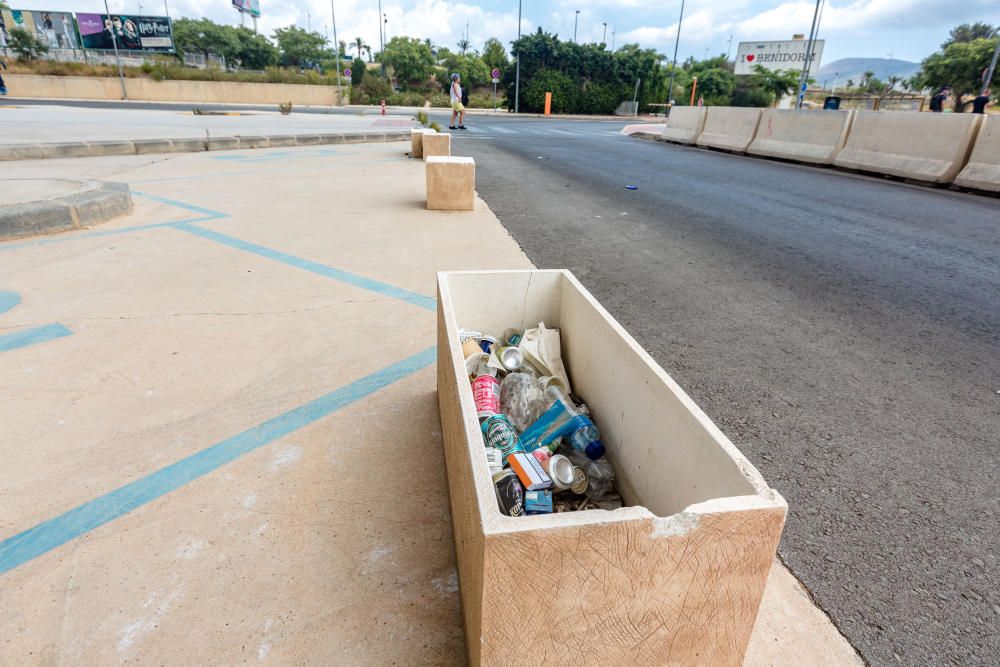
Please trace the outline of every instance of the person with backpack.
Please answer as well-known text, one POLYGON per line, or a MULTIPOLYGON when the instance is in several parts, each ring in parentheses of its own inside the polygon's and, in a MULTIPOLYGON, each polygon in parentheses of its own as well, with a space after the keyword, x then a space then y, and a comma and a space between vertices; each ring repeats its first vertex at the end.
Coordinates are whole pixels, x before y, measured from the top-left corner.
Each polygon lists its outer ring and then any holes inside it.
POLYGON ((943 112, 946 103, 951 91, 949 87, 943 86, 930 100, 929 108, 931 112, 943 112))
POLYGON ((450 98, 452 109, 452 114, 449 129, 467 129, 464 125, 465 108, 463 99, 468 99, 464 95, 460 82, 460 75, 454 72, 451 76, 450 98), (458 122, 458 126, 455 125, 457 116, 458 122))

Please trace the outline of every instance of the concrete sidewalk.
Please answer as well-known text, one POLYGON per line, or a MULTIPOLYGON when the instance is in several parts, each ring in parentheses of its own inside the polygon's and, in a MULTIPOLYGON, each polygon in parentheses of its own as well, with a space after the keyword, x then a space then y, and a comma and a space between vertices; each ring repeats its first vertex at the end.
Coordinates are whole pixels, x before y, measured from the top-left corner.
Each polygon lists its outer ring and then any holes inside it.
MULTIPOLYGON (((304 135, 322 133, 362 133, 375 130, 398 129, 411 126, 406 117, 376 117, 365 115, 291 113, 285 117, 274 109, 237 112, 233 115, 195 115, 190 112, 163 111, 139 109, 97 109, 57 106, 19 106, 15 103, 0 105, 0 145, 7 144, 155 139, 200 138, 246 135, 304 135)), ((200 105, 190 104, 192 109, 200 105)))
MULTIPOLYGON (((104 664, 113 662, 227 664, 259 661, 277 664, 463 665, 465 655, 435 388, 435 270, 530 268, 530 262, 481 200, 472 212, 444 213, 424 209, 424 163, 406 159, 398 143, 348 146, 18 162, 19 178, 111 178, 129 183, 136 200, 135 212, 91 230, 0 244, 0 371, 9 393, 0 399, 0 422, 8 426, 0 448, 7 472, 0 485, 0 578, 0 664, 104 664)), ((856 664, 855 653, 780 564, 775 564, 747 658, 746 665, 856 664)))

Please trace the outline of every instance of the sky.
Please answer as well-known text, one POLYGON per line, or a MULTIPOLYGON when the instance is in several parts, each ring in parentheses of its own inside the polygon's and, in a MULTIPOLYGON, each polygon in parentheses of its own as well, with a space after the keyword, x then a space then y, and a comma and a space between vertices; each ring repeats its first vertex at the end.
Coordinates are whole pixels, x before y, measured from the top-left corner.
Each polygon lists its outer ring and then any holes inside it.
MULTIPOLYGON (((955 24, 979 21, 1000 25, 1000 0, 824 0, 819 37, 826 40, 823 61, 828 63, 843 57, 890 57, 917 62, 937 49, 955 24)), ((607 44, 637 43, 672 57, 682 0, 523 0, 522 33, 540 28, 571 40, 578 10, 578 41, 602 41, 607 22, 607 44)), ((678 59, 727 53, 731 36, 733 55, 739 42, 792 38, 793 33, 809 33, 816 0, 686 0, 678 59)), ((415 36, 452 49, 467 31, 473 47, 479 49, 488 37, 499 37, 506 45, 517 36, 518 0, 381 0, 382 10, 388 17, 387 34, 415 36)), ((294 24, 333 37, 330 0, 261 0, 262 15, 257 28, 268 35, 276 28, 294 24)), ((170 17, 209 18, 217 22, 238 25, 241 19, 228 0, 118 0, 108 0, 112 12, 163 15, 168 4, 170 17)), ((338 39, 350 42, 358 35, 377 50, 379 39, 379 0, 334 0, 338 39)), ((11 8, 75 12, 103 12, 103 0, 7 0, 11 8)))

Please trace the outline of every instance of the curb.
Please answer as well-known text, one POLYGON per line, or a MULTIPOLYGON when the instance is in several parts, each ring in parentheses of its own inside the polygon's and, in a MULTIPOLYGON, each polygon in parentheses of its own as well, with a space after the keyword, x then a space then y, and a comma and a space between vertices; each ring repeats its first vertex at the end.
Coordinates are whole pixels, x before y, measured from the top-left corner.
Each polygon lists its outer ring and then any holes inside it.
POLYGON ((403 130, 379 132, 218 137, 162 139, 147 139, 81 142, 18 144, 0 145, 0 161, 78 157, 90 157, 144 155, 158 153, 196 152, 207 151, 342 144, 401 141, 410 141, 410 128, 403 130))
POLYGON ((0 207, 0 241, 46 233, 76 229, 107 221, 121 215, 131 212, 133 205, 128 184, 115 182, 93 182, 93 188, 61 197, 0 207))

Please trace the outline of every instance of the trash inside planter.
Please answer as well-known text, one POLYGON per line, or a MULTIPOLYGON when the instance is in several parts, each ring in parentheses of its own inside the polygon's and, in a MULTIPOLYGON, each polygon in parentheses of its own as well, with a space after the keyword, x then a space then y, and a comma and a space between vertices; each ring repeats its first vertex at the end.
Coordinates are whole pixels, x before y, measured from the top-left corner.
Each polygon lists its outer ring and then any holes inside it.
POLYGON ((680 388, 567 271, 442 272, 438 276, 438 389, 469 662, 473 665, 593 665, 625 661, 637 665, 690 664, 741 665, 788 508, 781 497, 680 388), (575 472, 580 463, 604 460, 614 472, 603 500, 619 495, 624 507, 600 510, 575 472), (554 362, 540 325, 559 333, 559 364, 530 372, 531 382, 515 378, 505 398, 503 385, 527 364, 554 362), (582 414, 594 425, 591 431, 579 419, 552 449, 552 430, 582 414), (535 348, 509 338, 517 334, 538 337, 535 348), (536 389, 553 389, 543 401, 530 400, 536 389), (556 405, 551 420, 534 429, 536 422, 556 405), (547 466, 533 453, 548 448, 547 466), (498 365, 495 378, 479 371, 498 365))

